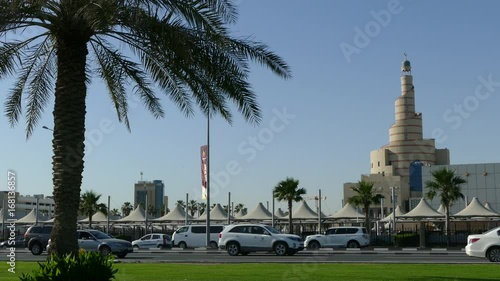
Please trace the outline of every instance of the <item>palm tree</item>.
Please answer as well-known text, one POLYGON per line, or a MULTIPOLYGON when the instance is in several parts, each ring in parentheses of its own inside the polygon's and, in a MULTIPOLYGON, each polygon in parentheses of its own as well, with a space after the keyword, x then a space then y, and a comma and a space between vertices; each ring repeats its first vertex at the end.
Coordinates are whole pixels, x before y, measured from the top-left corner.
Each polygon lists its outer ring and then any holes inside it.
POLYGON ((119 217, 121 215, 119 210, 115 208, 111 210, 110 211, 111 215, 117 217, 119 217))
POLYGON ((445 230, 446 236, 447 246, 449 246, 449 241, 450 231, 449 227, 450 223, 450 214, 449 214, 451 206, 459 199, 463 199, 465 198, 461 191, 460 185, 466 183, 467 181, 459 176, 455 176, 455 172, 447 169, 448 168, 443 168, 438 170, 431 172, 432 180, 426 181, 425 184, 428 191, 425 195, 428 199, 433 200, 434 197, 439 196, 440 198, 440 202, 445 209, 445 230))
POLYGON ((150 215, 154 217, 156 217, 157 213, 157 211, 155 207, 156 206, 150 205, 149 205, 147 209, 147 213, 150 215))
POLYGON ((206 203, 202 202, 198 204, 198 216, 199 216, 203 215, 206 210, 207 206, 206 207, 206 203))
POLYGON ((247 211, 247 208, 244 207, 244 204, 240 203, 236 204, 234 208, 234 212, 239 214, 241 215, 245 215, 247 211))
POLYGON ((181 208, 185 208, 185 202, 182 200, 178 200, 177 199, 176 206, 180 206, 181 208))
POLYGON ((123 216, 125 217, 128 216, 133 209, 133 207, 131 203, 129 202, 124 202, 124 203, 121 208, 123 216))
POLYGON ((370 206, 373 204, 380 204, 381 199, 385 197, 381 194, 376 194, 373 187, 374 183, 362 180, 358 182, 356 187, 350 188, 357 194, 347 199, 347 202, 353 205, 358 206, 362 206, 364 210, 365 218, 365 226, 369 232, 371 231, 370 222, 370 206))
POLYGON ((273 192, 273 196, 279 201, 286 201, 288 205, 289 229, 289 233, 293 235, 292 214, 292 206, 293 202, 299 202, 303 200, 302 195, 306 195, 306 189, 302 188, 299 188, 299 180, 295 180, 295 179, 287 176, 286 180, 279 182, 274 188, 273 192))
POLYGON ((188 209, 191 215, 191 216, 195 217, 194 216, 198 210, 198 204, 196 200, 190 200, 189 202, 188 209))
POLYGON ((90 190, 83 193, 81 197, 80 208, 81 212, 89 218, 89 228, 92 228, 92 216, 97 212, 101 212, 105 214, 107 214, 107 207, 106 205, 102 203, 98 203, 99 199, 100 199, 101 195, 97 195, 94 191, 90 190))
POLYGON ((164 117, 164 110, 155 89, 161 90, 187 116, 192 116, 197 105, 208 118, 218 113, 231 124, 233 117, 229 103, 233 104, 248 122, 256 124, 261 121, 261 112, 249 82, 250 60, 267 67, 280 77, 290 78, 290 70, 286 63, 263 43, 253 41, 247 38, 233 38, 227 28, 237 20, 237 10, 230 0, 195 1, 191 0, 118 0, 114 1, 96 0, 54 0, 36 1, 12 0, 0 2, 0 36, 5 39, 0 46, 0 80, 14 73, 18 77, 5 101, 5 111, 12 127, 18 123, 23 112, 22 101, 27 100, 26 111, 26 138, 31 136, 50 100, 50 95, 54 92, 53 125, 53 194, 56 207, 54 226, 51 236, 52 250, 59 255, 78 252, 77 240, 75 235, 78 209, 84 165, 87 86, 94 77, 100 77, 106 85, 119 120, 130 130, 127 93, 129 89, 141 99, 155 118, 164 117), (27 40, 15 36, 22 32, 31 36, 27 40), (131 51, 124 54, 123 47, 131 51))
POLYGON ((162 216, 168 213, 167 211, 166 213, 166 207, 163 203, 160 208, 160 216, 162 216))

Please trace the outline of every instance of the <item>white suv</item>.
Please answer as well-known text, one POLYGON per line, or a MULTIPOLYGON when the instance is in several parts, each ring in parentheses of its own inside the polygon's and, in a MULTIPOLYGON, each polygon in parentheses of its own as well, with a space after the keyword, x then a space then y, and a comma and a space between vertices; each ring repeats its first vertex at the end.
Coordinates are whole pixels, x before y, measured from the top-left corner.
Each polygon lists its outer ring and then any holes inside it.
POLYGON ((309 249, 316 250, 322 247, 336 247, 357 248, 369 246, 370 242, 370 238, 365 227, 334 227, 327 230, 324 235, 311 235, 306 237, 305 242, 305 246, 309 249))
POLYGON ((223 231, 219 234, 219 248, 227 251, 229 255, 234 256, 239 254, 246 255, 251 252, 262 251, 274 251, 276 255, 280 256, 289 255, 291 256, 304 249, 304 244, 300 236, 289 234, 282 234, 277 230, 269 226, 260 224, 239 224, 226 226, 223 231))

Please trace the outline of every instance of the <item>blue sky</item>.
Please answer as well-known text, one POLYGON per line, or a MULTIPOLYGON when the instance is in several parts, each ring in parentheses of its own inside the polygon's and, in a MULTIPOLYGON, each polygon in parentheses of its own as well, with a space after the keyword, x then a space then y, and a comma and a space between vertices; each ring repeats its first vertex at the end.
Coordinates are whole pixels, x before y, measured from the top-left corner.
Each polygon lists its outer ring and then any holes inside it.
MULTIPOLYGON (((278 78, 265 68, 255 65, 250 80, 259 98, 263 119, 259 126, 248 125, 237 114, 232 126, 217 117, 211 121, 211 147, 212 203, 226 204, 229 191, 235 203, 243 203, 250 210, 260 202, 272 201, 271 192, 276 184, 287 177, 298 178, 310 197, 316 195, 320 188, 327 198, 323 205, 323 212, 330 214, 341 208, 343 182, 357 182, 362 174, 369 174, 369 153, 388 142, 388 128, 394 121, 394 101, 400 93, 400 67, 405 51, 412 62, 417 108, 423 114, 425 138, 436 138, 437 147, 450 149, 452 164, 499 162, 498 145, 500 137, 496 124, 500 99, 500 22, 498 1, 342 1, 322 0, 308 1, 276 0, 270 1, 240 0, 240 19, 232 29, 236 35, 253 35, 258 40, 266 43, 286 60, 292 69, 293 78, 285 81, 278 78)), ((200 113, 188 120, 160 93, 167 114, 165 119, 155 120, 132 96, 130 110, 132 133, 117 121, 106 92, 99 81, 94 81, 89 90, 87 101, 87 150, 82 190, 95 190, 105 197, 111 195, 111 208, 118 208, 126 201, 133 201, 133 186, 143 171, 145 180, 164 179, 170 207, 187 194, 192 198, 200 200, 200 146, 206 143, 206 120, 200 113)), ((0 119, 0 171, 15 169, 18 174, 18 191, 24 194, 43 193, 47 195, 52 192, 51 142, 52 134, 40 126, 53 127, 51 102, 32 137, 26 142, 24 118, 18 126, 11 129, 5 116, 0 119)), ((13 80, 0 80, 2 106, 13 80)), ((7 189, 6 179, 0 182, 1 189, 7 189)))

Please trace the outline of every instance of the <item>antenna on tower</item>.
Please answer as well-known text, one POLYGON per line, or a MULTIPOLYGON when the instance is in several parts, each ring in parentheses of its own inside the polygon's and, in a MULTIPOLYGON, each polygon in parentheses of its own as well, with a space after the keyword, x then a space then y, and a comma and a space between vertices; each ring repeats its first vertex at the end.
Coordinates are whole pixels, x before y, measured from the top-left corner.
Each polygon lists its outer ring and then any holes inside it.
POLYGON ((141 170, 140 174, 141 178, 141 181, 143 181, 143 172, 141 170))

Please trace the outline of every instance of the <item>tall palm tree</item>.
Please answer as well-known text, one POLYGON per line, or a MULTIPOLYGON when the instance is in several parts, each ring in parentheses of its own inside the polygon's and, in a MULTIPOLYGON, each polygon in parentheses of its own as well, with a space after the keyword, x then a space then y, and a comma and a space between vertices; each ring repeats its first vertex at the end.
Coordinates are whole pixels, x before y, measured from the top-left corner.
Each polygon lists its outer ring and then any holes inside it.
POLYGON ((251 61, 264 65, 280 77, 287 78, 291 76, 287 64, 264 44, 244 38, 233 38, 227 28, 237 20, 237 10, 231 0, 112 0, 11 0, 0 2, 0 36, 6 39, 0 46, 0 79, 14 74, 17 79, 5 102, 5 111, 12 126, 17 124, 23 111, 22 106, 23 94, 27 94, 26 119, 26 137, 31 137, 53 92, 54 96, 53 120, 53 193, 56 206, 54 226, 51 238, 53 251, 60 255, 79 252, 76 236, 77 208, 79 201, 84 165, 87 86, 94 77, 102 78, 107 88, 119 119, 130 130, 127 93, 129 89, 143 101, 149 111, 157 118, 164 117, 163 107, 154 90, 159 89, 187 116, 192 116, 196 105, 209 117, 217 113, 230 123, 233 118, 229 103, 233 103, 248 123, 258 123, 261 119, 261 113, 248 79, 251 61), (20 32, 31 36, 27 39, 16 37, 20 32), (131 51, 124 53, 123 47, 131 51))
POLYGON ((446 168, 442 168, 435 171, 431 172, 432 180, 426 181, 425 184, 428 189, 427 193, 425 195, 428 199, 433 200, 436 196, 440 196, 440 202, 445 209, 445 224, 446 242, 449 247, 450 242, 449 241, 450 231, 449 227, 450 223, 450 216, 449 212, 452 205, 459 199, 463 199, 466 197, 462 194, 460 185, 466 183, 467 181, 459 176, 455 176, 455 172, 446 168))
POLYGON ((234 210, 235 213, 238 213, 243 214, 239 212, 242 212, 245 207, 244 208, 244 204, 240 203, 239 203, 235 205, 234 210))
POLYGON ((97 212, 101 212, 105 214, 107 214, 107 207, 106 205, 102 203, 98 203, 99 199, 100 199, 101 195, 96 194, 94 191, 90 190, 83 193, 81 197, 80 208, 81 212, 86 216, 88 216, 89 220, 89 228, 92 228, 92 216, 97 212))
POLYGON ((198 216, 199 216, 203 215, 206 210, 207 206, 206 207, 206 203, 202 202, 201 201, 198 205, 198 216))
POLYGON ((306 189, 302 188, 299 188, 299 180, 295 180, 295 179, 287 176, 286 180, 280 181, 274 188, 273 192, 273 196, 279 201, 286 201, 288 205, 289 229, 289 233, 293 235, 292 214, 292 206, 293 202, 299 202, 303 200, 302 195, 306 195, 306 189))
POLYGON ((371 231, 370 222, 370 206, 373 204, 380 204, 381 199, 385 197, 381 194, 376 194, 373 187, 374 183, 362 180, 358 182, 356 187, 350 188, 357 194, 347 199, 347 202, 356 206, 362 206, 364 211, 365 217, 365 226, 369 232, 371 231))
POLYGON ((188 209, 191 215, 191 216, 195 217, 194 216, 198 210, 198 202, 195 200, 190 200, 188 205, 188 209))
POLYGON ((121 206, 121 210, 124 217, 129 215, 132 210, 133 210, 133 206, 132 206, 131 202, 123 202, 125 203, 121 206))

